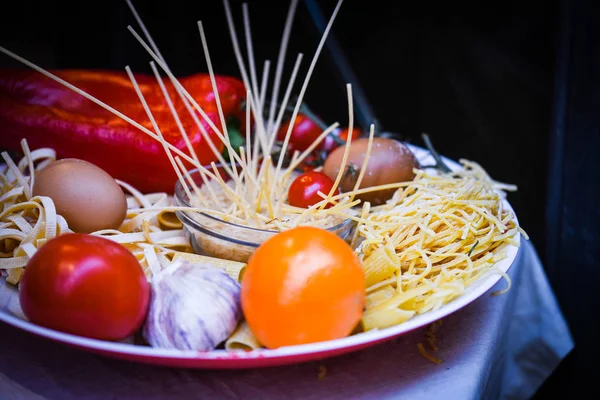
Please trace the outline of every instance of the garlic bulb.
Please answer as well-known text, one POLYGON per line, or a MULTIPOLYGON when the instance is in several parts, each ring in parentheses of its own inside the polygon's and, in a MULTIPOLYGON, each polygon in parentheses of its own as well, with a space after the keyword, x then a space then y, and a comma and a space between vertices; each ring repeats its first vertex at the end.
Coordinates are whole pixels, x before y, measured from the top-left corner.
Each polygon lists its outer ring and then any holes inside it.
POLYGON ((207 351, 211 350, 227 339, 236 328, 242 314, 240 302, 240 285, 220 269, 178 260, 170 266, 153 277, 151 281, 152 293, 148 314, 143 330, 143 336, 151 346, 172 349, 207 351))

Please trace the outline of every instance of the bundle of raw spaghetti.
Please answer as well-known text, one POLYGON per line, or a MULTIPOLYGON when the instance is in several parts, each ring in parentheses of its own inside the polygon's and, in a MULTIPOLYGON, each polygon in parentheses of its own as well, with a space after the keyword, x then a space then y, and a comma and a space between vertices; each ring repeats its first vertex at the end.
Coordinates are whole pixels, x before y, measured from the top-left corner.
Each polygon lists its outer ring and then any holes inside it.
POLYGON ((399 189, 388 203, 361 219, 358 228, 358 252, 364 266, 366 277, 367 305, 363 320, 363 329, 383 328, 403 322, 415 315, 436 309, 462 294, 466 288, 485 274, 496 271, 494 265, 505 256, 505 249, 510 245, 519 245, 518 234, 525 234, 518 226, 515 216, 503 206, 504 190, 516 190, 513 186, 498 183, 492 180, 478 164, 461 160, 464 168, 458 171, 446 174, 429 173, 421 170, 417 171, 414 181, 408 183, 404 189, 399 189))

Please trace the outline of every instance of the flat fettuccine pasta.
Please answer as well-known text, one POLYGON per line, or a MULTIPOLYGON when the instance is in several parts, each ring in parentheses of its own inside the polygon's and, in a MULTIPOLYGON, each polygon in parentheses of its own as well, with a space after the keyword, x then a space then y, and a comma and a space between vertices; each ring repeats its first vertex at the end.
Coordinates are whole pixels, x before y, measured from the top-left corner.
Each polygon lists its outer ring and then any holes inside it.
POLYGON ((174 212, 173 198, 164 193, 157 193, 144 195, 126 183, 117 181, 123 188, 132 194, 127 197, 128 209, 126 218, 119 230, 104 230, 91 233, 101 236, 119 243, 128 248, 136 257, 144 269, 147 276, 151 276, 170 265, 174 255, 180 252, 187 252, 194 253, 179 221, 174 212))
POLYGON ((41 149, 30 152, 25 140, 21 142, 25 157, 16 165, 6 152, 1 154, 6 164, 0 170, 0 270, 5 270, 8 275, 5 280, 12 284, 17 284, 22 276, 23 270, 29 259, 45 242, 59 235, 70 231, 64 218, 57 214, 53 202, 50 198, 42 196, 32 197, 32 191, 35 172, 43 168, 56 159, 56 153, 51 149, 41 149))
MULTIPOLYGON (((49 240, 64 233, 72 233, 65 219, 57 214, 54 203, 51 198, 43 196, 32 197, 35 174, 57 159, 55 151, 47 148, 30 151, 27 142, 23 139, 22 146, 24 156, 17 165, 6 152, 1 154, 5 163, 0 170, 0 269, 7 272, 6 282, 16 285, 20 281, 24 268, 29 260, 40 247, 49 240)), ((181 253, 194 253, 182 229, 182 225, 175 213, 173 198, 164 193, 143 194, 124 182, 117 181, 125 191, 131 193, 127 197, 128 209, 125 221, 118 230, 104 230, 91 233, 120 243, 129 249, 139 261, 148 277, 169 265, 175 255, 181 253)))

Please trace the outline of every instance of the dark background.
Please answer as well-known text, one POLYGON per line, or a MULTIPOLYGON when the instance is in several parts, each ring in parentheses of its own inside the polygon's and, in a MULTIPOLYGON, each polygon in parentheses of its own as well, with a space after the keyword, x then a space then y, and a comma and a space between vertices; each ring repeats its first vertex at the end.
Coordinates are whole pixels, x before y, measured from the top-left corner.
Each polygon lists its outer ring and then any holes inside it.
MULTIPOLYGON (((544 398, 550 393, 572 394, 596 389, 597 368, 595 364, 598 312, 596 262, 599 256, 597 167, 600 124, 600 80, 598 6, 592 1, 504 1, 475 5, 464 2, 389 2, 346 0, 332 31, 338 39, 384 130, 397 132, 410 141, 421 146, 420 132, 428 132, 440 152, 454 159, 465 158, 480 162, 496 180, 517 184, 520 189, 508 197, 542 259, 572 329, 577 347, 538 395, 544 398)), ((0 22, 0 44, 46 68, 122 69, 129 64, 135 72, 150 72, 149 57, 126 29, 128 24, 138 28, 124 1, 69 2, 36 1, 11 4, 0 22)), ((196 20, 203 20, 216 73, 239 76, 220 1, 138 1, 134 3, 172 70, 178 77, 206 70, 196 20)), ((347 123, 346 91, 325 51, 316 68, 304 100, 325 121, 347 123)), ((265 59, 271 59, 273 72, 288 5, 287 1, 249 1, 258 77, 265 59)), ((302 73, 307 69, 320 38, 301 0, 293 29, 281 93, 297 52, 304 53, 302 73)), ((242 34, 241 1, 231 1, 238 33, 242 34)), ((336 5, 334 0, 318 1, 327 17, 336 5)), ((0 66, 20 66, 1 55, 0 66)))

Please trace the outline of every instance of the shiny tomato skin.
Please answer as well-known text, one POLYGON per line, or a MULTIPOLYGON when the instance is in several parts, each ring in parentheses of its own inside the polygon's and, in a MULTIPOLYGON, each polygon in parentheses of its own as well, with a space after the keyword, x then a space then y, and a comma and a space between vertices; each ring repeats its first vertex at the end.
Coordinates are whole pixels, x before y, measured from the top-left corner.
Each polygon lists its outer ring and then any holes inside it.
MULTIPOLYGON (((322 172, 316 171, 308 171, 298 176, 292 183, 288 191, 288 203, 295 207, 307 208, 323 200, 323 199, 318 193, 319 191, 327 195, 331 190, 334 185, 334 181, 322 172)), ((333 204, 329 204, 324 208, 329 208, 333 204)), ((339 194, 339 190, 336 190, 334 194, 339 194)))
MULTIPOLYGON (((298 114, 294 122, 288 145, 288 151, 292 154, 295 150, 302 151, 306 150, 319 136, 323 131, 319 125, 304 114, 298 114)), ((284 141, 291 122, 287 121, 278 131, 277 139, 280 141, 284 141)))
POLYGON ((24 313, 31 322, 49 328, 81 336, 106 340, 118 340, 126 338, 136 332, 144 321, 148 307, 150 292, 150 286, 138 261, 124 246, 102 237, 84 234, 64 234, 47 242, 35 253, 26 266, 19 288, 20 303, 24 313))

